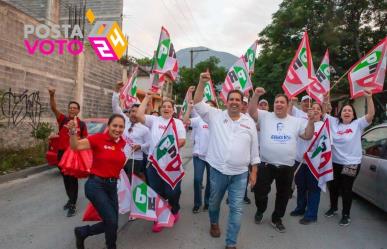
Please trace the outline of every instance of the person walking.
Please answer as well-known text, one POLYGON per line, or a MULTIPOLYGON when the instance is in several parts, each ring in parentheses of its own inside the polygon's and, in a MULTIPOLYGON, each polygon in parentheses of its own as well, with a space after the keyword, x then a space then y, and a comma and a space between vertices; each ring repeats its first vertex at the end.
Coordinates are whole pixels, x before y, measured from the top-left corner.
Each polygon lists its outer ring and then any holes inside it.
POLYGON ((254 186, 256 181, 257 165, 260 161, 258 149, 258 145, 257 132, 253 120, 242 113, 241 113, 243 94, 238 90, 233 90, 228 93, 226 105, 228 109, 223 111, 212 107, 202 101, 205 84, 210 78, 210 73, 201 73, 199 83, 194 96, 194 108, 200 117, 208 124, 210 136, 207 154, 205 159, 210 165, 210 182, 211 182, 209 207, 210 229, 210 235, 215 238, 220 237, 221 232, 219 226, 220 204, 226 191, 228 191, 229 207, 229 213, 226 238, 226 249, 235 249, 237 244, 237 239, 241 224, 243 201, 247 179, 248 166, 252 164, 252 172, 249 179, 251 186, 254 186))
MULTIPOLYGON (((59 146, 57 154, 57 158, 58 164, 62 158, 64 153, 70 146, 69 142, 70 138, 69 135, 69 131, 67 127, 68 122, 76 117, 77 125, 77 133, 76 135, 80 138, 84 138, 88 136, 86 124, 77 117, 80 111, 80 107, 79 103, 71 100, 68 104, 68 112, 67 116, 58 110, 55 98, 55 89, 49 88, 48 90, 50 98, 50 106, 53 113, 55 114, 58 125, 59 146)), ((65 188, 68 199, 67 203, 63 206, 63 210, 67 211, 67 217, 71 217, 75 215, 76 211, 76 205, 78 194, 78 180, 75 176, 66 175, 60 170, 62 176, 65 188)))
POLYGON ((287 96, 283 94, 279 94, 275 96, 274 105, 274 112, 269 112, 257 109, 258 98, 266 92, 263 88, 257 87, 250 102, 249 109, 250 116, 259 123, 260 131, 260 153, 263 163, 258 170, 257 183, 254 190, 255 196, 255 202, 257 209, 254 219, 258 225, 262 222, 264 212, 266 211, 268 200, 268 194, 271 189, 271 184, 275 179, 277 192, 274 211, 271 218, 271 222, 274 228, 279 232, 284 233, 286 229, 282 222, 282 218, 285 213, 291 189, 291 185, 293 180, 293 171, 292 166, 294 165, 296 156, 296 142, 298 136, 308 141, 312 138, 314 131, 314 114, 312 110, 308 110, 308 121, 306 126, 302 119, 293 117, 287 114, 289 104, 287 96))
MULTIPOLYGON (((367 106, 367 111, 366 115, 358 119, 353 105, 347 104, 342 106, 338 114, 338 119, 327 114, 330 124, 330 128, 333 141, 332 152, 332 158, 334 175, 334 179, 328 183, 328 186, 330 194, 330 208, 325 214, 326 217, 331 217, 337 214, 338 206, 338 198, 341 192, 343 206, 342 213, 342 217, 339 223, 342 226, 347 226, 351 223, 350 213, 352 201, 352 188, 360 169, 360 165, 362 157, 361 137, 365 128, 371 124, 375 114, 375 109, 371 91, 365 88, 364 93, 366 98, 367 106)), ((327 101, 327 96, 324 99, 324 105, 330 104, 327 101)))
MULTIPOLYGON (((148 156, 152 155, 153 152, 161 138, 174 113, 174 103, 171 99, 166 99, 162 101, 160 110, 161 116, 145 115, 145 113, 148 103, 151 101, 153 93, 148 92, 144 98, 136 113, 137 120, 146 126, 150 129, 150 143, 148 156)), ((166 182, 162 178, 157 172, 153 165, 147 167, 146 171, 147 177, 150 187, 154 190, 161 196, 168 201, 171 206, 171 211, 175 218, 175 223, 179 220, 180 216, 179 214, 180 206, 181 184, 181 180, 174 189, 166 182)), ((178 147, 180 148, 185 145, 186 131, 182 121, 178 119, 174 118, 174 121, 176 125, 178 140, 178 147)), ((164 227, 157 226, 155 222, 151 230, 156 233, 161 231, 164 227)))
POLYGON ((85 249, 84 242, 87 237, 98 234, 105 233, 105 237, 107 249, 117 249, 116 245, 118 224, 118 206, 117 183, 121 169, 123 168, 126 160, 124 149, 126 143, 122 137, 125 127, 125 120, 123 116, 119 114, 114 114, 108 119, 107 132, 103 133, 99 133, 79 140, 76 134, 77 126, 76 117, 67 124, 70 136, 70 144, 72 149, 79 150, 92 149, 93 159, 89 177, 85 184, 85 195, 95 208, 102 220, 102 221, 95 224, 78 227, 74 229, 77 249, 85 249))

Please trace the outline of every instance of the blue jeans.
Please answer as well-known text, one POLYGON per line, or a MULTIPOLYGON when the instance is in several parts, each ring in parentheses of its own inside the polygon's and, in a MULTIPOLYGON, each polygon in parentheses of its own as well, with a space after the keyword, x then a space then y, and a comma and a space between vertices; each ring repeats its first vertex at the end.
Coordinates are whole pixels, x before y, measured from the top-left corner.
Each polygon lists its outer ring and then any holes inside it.
POLYGON ((155 168, 151 165, 146 169, 147 177, 147 178, 149 182, 149 186, 158 194, 166 200, 167 200, 171 207, 171 210, 172 214, 176 214, 180 211, 180 206, 179 202, 181 193, 181 181, 176 185, 175 189, 172 189, 172 187, 160 177, 155 168))
POLYGON ((194 207, 200 207, 202 204, 202 190, 201 190, 203 179, 204 170, 206 170, 207 176, 207 181, 205 191, 204 199, 204 203, 205 205, 209 205, 210 188, 210 165, 205 161, 196 156, 193 157, 194 173, 194 207))
POLYGON ((296 211, 304 214, 304 218, 308 220, 315 221, 317 220, 317 216, 320 199, 320 194, 321 190, 318 186, 318 182, 311 172, 306 164, 302 164, 299 169, 295 177, 295 183, 297 187, 297 206, 295 210, 296 211))
POLYGON ((243 199, 247 180, 247 172, 237 175, 225 175, 215 169, 211 167, 210 170, 210 178, 211 186, 210 193, 209 212, 210 224, 218 224, 219 222, 220 204, 227 189, 228 191, 228 196, 230 213, 229 214, 226 241, 226 246, 235 246, 237 243, 237 237, 240 229, 243 203, 243 199))
POLYGON ((93 178, 89 178, 85 185, 85 194, 95 208, 103 221, 90 226, 89 225, 81 227, 81 235, 84 237, 105 233, 105 237, 106 243, 108 249, 115 249, 116 247, 117 234, 118 224, 118 205, 117 186, 117 182, 111 182, 99 179, 93 178))

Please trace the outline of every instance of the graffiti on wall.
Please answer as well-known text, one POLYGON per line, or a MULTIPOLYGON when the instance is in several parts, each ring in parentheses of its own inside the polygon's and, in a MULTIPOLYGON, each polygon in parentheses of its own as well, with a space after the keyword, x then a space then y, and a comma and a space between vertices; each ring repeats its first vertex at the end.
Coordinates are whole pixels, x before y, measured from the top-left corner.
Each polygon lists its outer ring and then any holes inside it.
POLYGON ((43 111, 41 101, 40 103, 39 91, 35 91, 30 93, 26 90, 20 94, 12 92, 11 87, 8 92, 3 93, 0 100, 1 112, 4 120, 6 118, 8 127, 15 127, 19 125, 23 121, 27 121, 31 125, 33 129, 37 128, 40 122, 41 115, 43 111))

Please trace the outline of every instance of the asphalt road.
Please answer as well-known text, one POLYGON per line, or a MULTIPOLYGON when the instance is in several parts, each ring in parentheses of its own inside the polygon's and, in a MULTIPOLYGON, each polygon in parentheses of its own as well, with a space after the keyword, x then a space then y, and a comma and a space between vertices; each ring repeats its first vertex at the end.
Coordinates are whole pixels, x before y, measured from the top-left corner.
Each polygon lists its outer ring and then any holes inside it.
MULTIPOLYGON (((79 211, 75 217, 67 218, 61 208, 66 200, 62 179, 57 170, 53 169, 36 175, 6 183, 0 184, 0 249, 66 249, 75 248, 73 232, 73 227, 85 224, 81 220, 82 212, 87 203, 84 194, 83 186, 84 180, 82 180, 80 186, 78 207, 79 211)), ((255 204, 244 205, 244 211, 241 230, 239 236, 238 249, 251 249, 255 248, 270 249, 329 249, 333 248, 346 249, 387 249, 387 214, 360 198, 356 197, 353 202, 351 226, 343 227, 338 226, 339 216, 328 219, 323 216, 324 211, 329 207, 328 194, 322 194, 318 222, 308 226, 298 224, 299 218, 290 217, 289 213, 295 206, 295 196, 290 200, 287 209, 287 214, 283 220, 288 232, 281 234, 277 232, 270 225, 270 216, 273 209, 275 193, 275 187, 269 198, 269 205, 262 224, 256 225, 253 221, 255 210, 255 204)), ((204 212, 192 215, 193 195, 193 176, 192 161, 190 157, 190 147, 182 153, 187 175, 183 178, 181 204, 181 220, 171 229, 166 229, 158 234, 152 234, 151 229, 151 222, 140 220, 128 222, 126 215, 120 216, 120 228, 118 238, 118 249, 148 249, 152 248, 181 249, 216 249, 224 248, 224 237, 228 213, 228 207, 223 202, 221 214, 221 224, 222 234, 221 238, 215 239, 208 234, 209 226, 208 214, 204 212)), ((86 247, 91 249, 104 249, 104 236, 100 235, 86 239, 86 247)), ((253 194, 249 193, 250 197, 253 201, 253 194)))

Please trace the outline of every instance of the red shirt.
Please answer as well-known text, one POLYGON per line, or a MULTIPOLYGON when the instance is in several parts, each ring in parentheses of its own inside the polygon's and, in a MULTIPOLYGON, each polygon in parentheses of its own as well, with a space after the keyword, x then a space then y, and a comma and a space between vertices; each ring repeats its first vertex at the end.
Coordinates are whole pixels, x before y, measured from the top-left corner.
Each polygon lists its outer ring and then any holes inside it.
POLYGON ((91 169, 91 174, 101 177, 108 178, 114 177, 115 178, 119 178, 119 174, 124 165, 126 158, 124 152, 124 148, 126 143, 122 137, 117 141, 114 141, 107 132, 105 133, 92 135, 87 138, 89 141, 93 154, 93 161, 91 169))
MULTIPOLYGON (((57 120, 59 128, 59 143, 58 150, 65 150, 70 146, 69 141, 69 132, 68 128, 63 125, 65 125, 71 120, 70 118, 66 116, 61 113, 57 120)), ((77 134, 78 138, 85 138, 88 136, 87 129, 86 124, 82 132, 84 134, 81 134, 81 128, 80 130, 81 125, 80 120, 81 119, 77 118, 77 134)))

